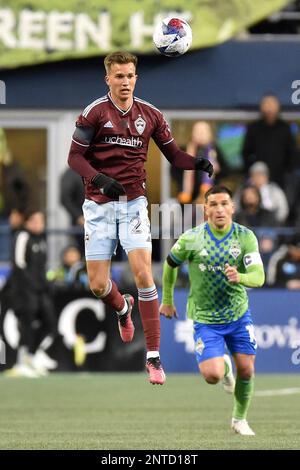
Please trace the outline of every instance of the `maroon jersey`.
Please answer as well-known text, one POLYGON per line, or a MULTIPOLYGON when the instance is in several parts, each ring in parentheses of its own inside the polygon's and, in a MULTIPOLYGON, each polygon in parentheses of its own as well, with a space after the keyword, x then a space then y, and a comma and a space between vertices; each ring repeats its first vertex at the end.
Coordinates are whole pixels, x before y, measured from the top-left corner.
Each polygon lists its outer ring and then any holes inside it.
POLYGON ((86 173, 82 172, 85 188, 86 198, 99 202, 106 202, 111 199, 100 193, 90 180, 96 173, 102 173, 115 179, 124 186, 128 200, 132 199, 145 194, 146 174, 144 164, 147 159, 148 146, 151 136, 159 148, 172 142, 173 138, 168 125, 160 111, 151 104, 134 96, 132 106, 126 111, 121 110, 112 100, 109 93, 96 100, 86 107, 79 117, 76 123, 77 128, 84 127, 90 128, 93 134, 92 141, 88 144, 76 136, 73 136, 73 146, 83 154, 92 170, 86 173))

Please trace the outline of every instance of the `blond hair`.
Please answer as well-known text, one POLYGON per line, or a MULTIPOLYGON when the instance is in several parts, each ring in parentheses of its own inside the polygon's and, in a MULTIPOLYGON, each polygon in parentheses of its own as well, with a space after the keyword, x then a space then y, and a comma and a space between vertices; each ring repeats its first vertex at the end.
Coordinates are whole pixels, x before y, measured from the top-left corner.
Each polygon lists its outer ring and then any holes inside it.
POLYGON ((133 63, 136 68, 137 64, 137 57, 134 55, 128 52, 122 51, 118 51, 110 54, 106 56, 104 60, 104 64, 106 71, 107 75, 109 73, 110 69, 111 66, 116 63, 119 64, 124 64, 133 63))

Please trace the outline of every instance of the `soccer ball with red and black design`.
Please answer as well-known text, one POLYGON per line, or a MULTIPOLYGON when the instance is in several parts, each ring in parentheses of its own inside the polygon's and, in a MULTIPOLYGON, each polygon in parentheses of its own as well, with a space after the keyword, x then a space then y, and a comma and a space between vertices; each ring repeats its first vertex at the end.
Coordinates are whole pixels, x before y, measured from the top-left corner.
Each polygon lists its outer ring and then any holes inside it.
POLYGON ((191 28, 188 23, 184 20, 179 18, 169 17, 159 22, 155 28, 153 36, 153 41, 156 47, 160 53, 166 56, 173 57, 179 56, 185 53, 190 47, 192 43, 192 32, 191 28))

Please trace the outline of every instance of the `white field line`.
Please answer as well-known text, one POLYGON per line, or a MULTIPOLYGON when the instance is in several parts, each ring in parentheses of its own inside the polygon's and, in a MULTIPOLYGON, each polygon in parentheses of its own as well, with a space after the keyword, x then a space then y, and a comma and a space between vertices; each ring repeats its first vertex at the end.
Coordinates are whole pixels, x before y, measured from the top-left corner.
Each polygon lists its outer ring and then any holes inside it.
POLYGON ((300 388, 298 388, 294 387, 294 388, 273 389, 267 390, 263 390, 255 392, 255 396, 261 397, 280 396, 296 394, 299 394, 300 392, 300 388))

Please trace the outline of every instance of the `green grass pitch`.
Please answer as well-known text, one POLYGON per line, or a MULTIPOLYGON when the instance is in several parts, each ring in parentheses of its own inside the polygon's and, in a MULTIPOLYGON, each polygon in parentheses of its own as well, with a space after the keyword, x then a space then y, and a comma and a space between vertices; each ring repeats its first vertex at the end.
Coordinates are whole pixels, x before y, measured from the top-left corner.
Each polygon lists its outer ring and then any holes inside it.
POLYGON ((208 386, 200 376, 189 374, 169 374, 165 386, 153 386, 148 383, 145 374, 54 374, 46 378, 34 379, 6 378, 0 375, 0 449, 44 449, 157 450, 246 449, 300 449, 300 393, 295 388, 300 387, 299 375, 257 375, 256 380, 256 391, 283 389, 295 389, 289 394, 274 396, 254 396, 249 415, 249 422, 256 433, 256 437, 244 437, 233 434, 229 428, 232 406, 232 396, 225 394, 220 386, 208 386))

